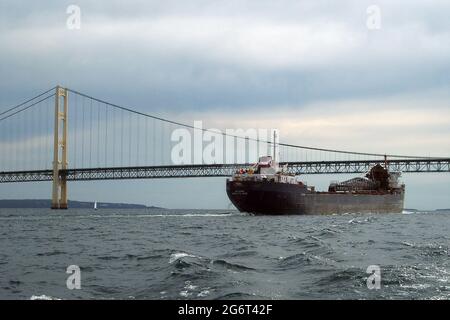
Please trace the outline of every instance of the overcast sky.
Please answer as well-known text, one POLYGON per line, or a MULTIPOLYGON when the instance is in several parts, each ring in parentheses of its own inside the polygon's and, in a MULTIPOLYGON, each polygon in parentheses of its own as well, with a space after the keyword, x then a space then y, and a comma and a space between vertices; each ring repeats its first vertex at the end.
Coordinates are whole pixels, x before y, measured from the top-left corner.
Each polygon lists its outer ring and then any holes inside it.
MULTIPOLYGON (((268 1, 264 0, 252 1, 56 1, 1 1, 0 9, 0 110, 58 84, 139 110, 190 123, 195 120, 203 120, 205 126, 221 128, 279 128, 282 141, 296 144, 385 153, 450 156, 450 1, 268 1), (68 30, 66 9, 71 3, 81 8, 81 29, 68 30), (381 14, 381 28, 373 30, 367 27, 369 5, 377 5, 381 14)), ((224 188, 224 178, 209 179, 124 181, 118 182, 70 183, 69 196, 73 200, 127 201, 181 208, 227 208, 229 204, 224 188), (124 186, 131 192, 122 193, 124 186)), ((407 207, 429 208, 450 207, 450 174, 403 175, 407 185, 407 207)), ((0 186, 0 198, 49 198, 50 184, 12 184, 0 186)), ((343 176, 309 177, 307 182, 325 188, 329 180, 348 178, 343 176)))

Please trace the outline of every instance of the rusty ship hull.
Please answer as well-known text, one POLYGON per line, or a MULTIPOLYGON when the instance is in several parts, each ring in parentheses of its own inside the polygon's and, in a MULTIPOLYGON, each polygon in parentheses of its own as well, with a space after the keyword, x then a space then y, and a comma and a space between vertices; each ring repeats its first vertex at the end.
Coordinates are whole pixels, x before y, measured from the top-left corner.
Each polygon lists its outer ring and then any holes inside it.
POLYGON ((226 187, 227 194, 232 203, 239 211, 251 213, 257 215, 262 214, 279 215, 293 214, 302 215, 322 215, 352 213, 402 213, 404 205, 404 189, 393 192, 365 191, 367 192, 320 192, 312 191, 304 185, 276 183, 267 181, 234 181, 228 180, 226 187))

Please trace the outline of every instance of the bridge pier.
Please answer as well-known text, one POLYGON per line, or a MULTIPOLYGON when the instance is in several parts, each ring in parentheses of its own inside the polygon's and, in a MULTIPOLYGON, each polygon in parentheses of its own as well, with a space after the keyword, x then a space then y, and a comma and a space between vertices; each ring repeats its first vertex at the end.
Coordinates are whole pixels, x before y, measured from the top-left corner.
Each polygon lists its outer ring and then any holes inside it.
POLYGON ((60 170, 67 170, 68 165, 67 160, 67 140, 68 108, 68 90, 57 85, 55 96, 55 107, 54 130, 54 152, 53 167, 52 200, 51 209, 68 209, 67 200, 67 181, 66 176, 61 175, 60 170), (63 101, 61 104, 61 97, 63 101))

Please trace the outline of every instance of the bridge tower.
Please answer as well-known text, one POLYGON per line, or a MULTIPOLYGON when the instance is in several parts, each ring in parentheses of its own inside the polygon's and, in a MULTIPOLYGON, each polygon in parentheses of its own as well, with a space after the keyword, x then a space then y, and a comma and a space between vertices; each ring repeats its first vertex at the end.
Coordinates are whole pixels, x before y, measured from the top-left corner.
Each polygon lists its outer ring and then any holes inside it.
POLYGON ((66 177, 60 174, 60 170, 64 170, 68 168, 67 155, 67 140, 68 108, 68 90, 57 85, 55 96, 54 134, 54 147, 53 170, 52 199, 51 209, 67 209, 67 184, 66 177))

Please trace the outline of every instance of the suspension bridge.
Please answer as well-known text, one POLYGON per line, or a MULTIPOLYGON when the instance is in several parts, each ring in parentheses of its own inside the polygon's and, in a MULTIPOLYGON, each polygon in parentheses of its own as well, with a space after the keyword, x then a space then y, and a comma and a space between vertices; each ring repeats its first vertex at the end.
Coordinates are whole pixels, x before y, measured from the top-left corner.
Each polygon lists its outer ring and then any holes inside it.
MULTIPOLYGON (((293 174, 320 174, 365 173, 375 164, 381 163, 393 171, 410 172, 450 172, 450 158, 370 153, 329 149, 283 143, 268 139, 255 138, 245 133, 230 134, 202 128, 160 117, 106 101, 68 88, 56 86, 4 111, 0 110, 0 183, 52 181, 52 209, 67 209, 67 181, 171 178, 206 177, 218 177, 231 176, 235 171, 256 161, 255 156, 277 153, 282 166, 288 164, 287 171, 293 174), (210 138, 200 142, 202 152, 209 150, 211 154, 207 162, 203 159, 190 161, 174 161, 174 144, 179 143, 173 136, 177 129, 182 129, 191 136, 206 135, 210 138)), ((194 144, 188 144, 183 153, 189 155, 196 153, 194 144)))

